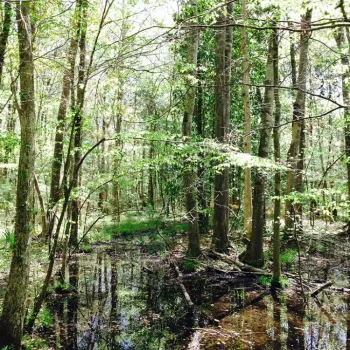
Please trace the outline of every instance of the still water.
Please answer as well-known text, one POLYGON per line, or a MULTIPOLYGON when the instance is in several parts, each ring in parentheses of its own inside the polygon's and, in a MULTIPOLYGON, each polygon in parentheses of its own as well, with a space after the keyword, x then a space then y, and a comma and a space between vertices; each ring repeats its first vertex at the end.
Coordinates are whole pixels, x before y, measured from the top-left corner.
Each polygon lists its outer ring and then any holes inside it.
MULTIPOLYGON (((320 294, 317 299, 310 299, 305 307, 300 294, 288 290, 276 296, 258 286, 254 277, 233 275, 193 274, 186 275, 182 281, 196 306, 194 310, 189 310, 179 287, 179 280, 166 263, 158 256, 149 254, 145 247, 132 243, 125 245, 121 244, 96 249, 92 254, 78 256, 68 267, 69 282, 75 292, 65 295, 51 297, 46 306, 52 317, 53 325, 40 333, 52 349, 238 349, 332 349, 336 350, 350 349, 349 297, 343 293, 327 291, 320 294)), ((348 270, 328 269, 327 273, 345 286, 349 285, 348 270)), ((319 270, 322 276, 326 272, 319 270)))

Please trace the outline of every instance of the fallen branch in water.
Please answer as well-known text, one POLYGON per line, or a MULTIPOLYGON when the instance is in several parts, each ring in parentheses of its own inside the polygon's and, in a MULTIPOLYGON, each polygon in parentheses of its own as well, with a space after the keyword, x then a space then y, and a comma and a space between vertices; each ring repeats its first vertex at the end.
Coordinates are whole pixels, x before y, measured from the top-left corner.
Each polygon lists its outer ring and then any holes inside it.
POLYGON ((225 261, 227 263, 235 265, 237 267, 237 271, 243 271, 252 273, 256 273, 269 275, 271 274, 261 269, 257 268, 244 264, 241 262, 237 260, 233 259, 226 255, 221 253, 216 252, 211 250, 207 253, 210 255, 225 261))
MULTIPOLYGON (((187 303, 190 308, 193 308, 194 306, 194 304, 191 299, 190 296, 182 282, 180 282, 179 285, 182 292, 187 303)), ((177 274, 178 278, 182 279, 183 276, 182 273, 179 268, 174 262, 170 262, 171 265, 175 270, 177 274)))

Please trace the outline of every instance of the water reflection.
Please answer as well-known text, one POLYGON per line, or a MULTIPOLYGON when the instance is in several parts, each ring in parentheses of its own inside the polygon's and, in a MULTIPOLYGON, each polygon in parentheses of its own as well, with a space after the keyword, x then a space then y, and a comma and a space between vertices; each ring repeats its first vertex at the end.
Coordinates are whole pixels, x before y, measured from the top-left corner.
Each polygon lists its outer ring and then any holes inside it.
POLYGON ((222 319, 219 325, 220 334, 210 332, 215 328, 210 328, 203 332, 201 342, 204 349, 285 349, 310 350, 349 349, 349 315, 348 311, 349 299, 340 294, 325 292, 320 294, 318 300, 310 299, 306 307, 300 294, 281 295, 271 294, 260 300, 256 296, 256 292, 246 292, 245 297, 245 305, 242 310, 222 319), (252 304, 251 300, 258 300, 257 302, 252 304))
POLYGON ((224 275, 217 276, 205 275, 200 278, 196 277, 185 278, 183 282, 196 306, 193 315, 189 312, 180 290, 175 276, 169 276, 169 267, 163 265, 162 259, 145 254, 141 249, 121 250, 116 246, 107 250, 102 248, 93 254, 80 256, 70 263, 68 268, 70 284, 73 292, 67 296, 53 298, 47 305, 54 321, 50 331, 45 336, 51 348, 60 349, 184 349, 188 345, 193 326, 201 329, 200 339, 201 349, 292 349, 303 350, 350 349, 350 319, 348 311, 350 300, 339 293, 324 292, 320 294, 317 301, 312 299, 306 306, 300 294, 273 294, 266 292, 257 291, 254 278, 243 279, 224 275))

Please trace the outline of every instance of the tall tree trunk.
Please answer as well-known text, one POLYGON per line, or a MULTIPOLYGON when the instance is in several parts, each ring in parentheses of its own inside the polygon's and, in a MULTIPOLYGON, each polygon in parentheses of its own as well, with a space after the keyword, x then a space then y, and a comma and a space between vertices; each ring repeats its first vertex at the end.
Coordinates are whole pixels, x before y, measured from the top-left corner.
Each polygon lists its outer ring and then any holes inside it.
MULTIPOLYGON (((342 91, 343 101, 345 105, 350 106, 350 96, 348 88, 348 81, 350 77, 350 62, 349 58, 350 48, 350 32, 348 28, 340 28, 336 36, 336 40, 339 51, 341 52, 345 45, 348 51, 347 56, 346 54, 342 55, 341 60, 342 63, 346 68, 345 72, 342 75, 342 91), (344 34, 344 29, 346 32, 346 37, 344 34)), ((348 206, 350 202, 350 110, 345 108, 344 112, 345 128, 344 126, 345 136, 345 151, 347 172, 348 184, 348 206)), ((350 214, 348 211, 347 216, 348 216, 347 231, 348 235, 350 235, 350 214)))
MULTIPOLYGON (((231 69, 232 47, 232 26, 225 26, 216 30, 216 45, 215 54, 216 68, 215 97, 215 136, 218 142, 223 143, 228 139, 230 116, 230 87, 231 69)), ((221 172, 215 174, 214 185, 214 209, 213 232, 212 245, 215 250, 222 251, 226 250, 228 246, 229 218, 229 169, 228 167, 221 170, 221 172)), ((221 24, 226 22, 232 17, 233 11, 233 3, 226 4, 227 14, 226 18, 221 9, 217 20, 221 24)))
MULTIPOLYGON (((264 265, 263 244, 263 236, 266 224, 265 221, 265 190, 267 179, 266 172, 262 169, 257 169, 254 191, 253 219, 252 228, 252 236, 243 260, 254 266, 260 267, 264 265)), ((265 89, 264 100, 261 109, 261 121, 260 138, 258 156, 262 158, 268 158, 272 128, 274 124, 272 109, 273 105, 273 94, 274 90, 272 86, 274 81, 273 64, 273 39, 274 33, 272 33, 269 42, 268 56, 265 80, 265 89)))
MULTIPOLYGON (((196 174, 193 169, 194 167, 191 163, 191 161, 184 161, 184 170, 183 181, 185 196, 186 215, 188 226, 188 255, 192 257, 197 257, 200 253, 200 248, 199 233, 197 208, 195 187, 196 179, 196 174)), ((192 124, 193 119, 196 95, 196 87, 190 86, 187 93, 187 98, 185 102, 185 108, 182 129, 183 138, 185 143, 189 142, 191 136, 192 124)), ((199 39, 199 31, 194 29, 189 32, 187 39, 187 63, 191 65, 191 72, 188 73, 193 77, 197 74, 196 73, 199 39)), ((191 7, 189 13, 190 16, 196 16, 196 0, 190 2, 189 6, 191 7)), ((191 84, 191 79, 188 83, 191 84)))
POLYGON ((34 186, 33 182, 34 178, 35 152, 35 108, 34 65, 30 27, 30 2, 17 2, 17 14, 19 49, 20 98, 21 102, 20 110, 21 136, 21 142, 18 172, 15 229, 14 233, 15 239, 8 284, 3 305, 3 309, 0 320, 0 347, 9 346, 19 349, 22 335, 26 301, 29 270, 29 241, 32 228, 31 221, 32 217, 31 196, 34 186))
MULTIPOLYGON (((273 274, 272 285, 277 287, 281 286, 280 282, 281 274, 280 249, 280 225, 281 203, 280 197, 281 195, 281 175, 280 170, 276 170, 274 180, 274 193, 275 197, 274 204, 273 229, 273 274)), ((273 36, 273 66, 274 86, 275 118, 275 127, 273 132, 274 152, 274 159, 276 163, 280 163, 281 159, 280 142, 280 128, 279 128, 281 117, 281 104, 279 94, 279 89, 278 87, 280 83, 279 78, 279 54, 278 31, 274 29, 273 36)))
POLYGON ((61 180, 61 173, 63 154, 63 143, 65 123, 66 116, 70 100, 71 87, 73 83, 76 58, 78 49, 78 43, 81 29, 82 9, 82 0, 77 1, 77 2, 72 24, 74 33, 71 37, 67 60, 67 66, 64 71, 61 98, 57 118, 57 124, 55 136, 54 151, 53 156, 51 178, 50 192, 49 209, 56 205, 61 196, 60 190, 61 180))
MULTIPOLYGON (((207 234, 209 230, 209 216, 207 212, 208 206, 206 196, 206 189, 204 184, 205 170, 201 160, 197 172, 197 183, 198 181, 197 189, 198 205, 199 209, 198 218, 199 234, 207 234)), ((203 89, 201 80, 200 61, 200 53, 199 51, 197 61, 197 70, 198 68, 197 76, 198 82, 197 101, 195 109, 195 118, 197 129, 197 134, 203 138, 205 137, 204 126, 203 103, 203 89)), ((203 159, 203 154, 199 154, 200 159, 203 159)))
POLYGON ((120 206, 120 190, 119 186, 118 173, 122 158, 122 143, 119 137, 121 135, 122 119, 122 109, 124 92, 123 83, 121 83, 118 89, 117 98, 117 106, 116 121, 116 125, 115 130, 118 137, 115 142, 116 150, 113 167, 114 167, 114 174, 115 178, 113 182, 113 218, 116 222, 120 222, 121 219, 120 214, 121 209, 120 206))
POLYGON ((0 35, 0 86, 1 88, 3 71, 5 56, 7 47, 8 39, 10 32, 11 27, 12 9, 11 2, 8 0, 4 0, 4 11, 3 18, 2 31, 0 35))
MULTIPOLYGON (((243 59, 243 88, 244 110, 245 118, 244 141, 244 152, 251 155, 251 126, 250 103, 250 96, 249 92, 250 78, 249 66, 248 49, 247 31, 245 27, 242 27, 242 43, 241 47, 243 59)), ((252 199, 251 176, 251 168, 247 166, 244 170, 245 179, 244 177, 244 232, 247 238, 251 240, 252 224, 252 199)), ((243 20, 246 21, 247 19, 246 0, 241 0, 242 6, 242 12, 243 20)))
MULTIPOLYGON (((304 134, 302 137, 302 129, 305 124, 304 120, 305 114, 305 95, 306 83, 308 59, 308 55, 310 32, 302 31, 300 38, 300 44, 299 67, 297 85, 298 90, 293 108, 292 138, 287 157, 287 163, 289 168, 287 172, 287 187, 286 194, 288 195, 296 190, 301 190, 302 185, 302 175, 303 159, 303 150, 300 146, 304 147, 304 134)), ((288 230, 293 230, 295 223, 293 219, 296 216, 301 224, 301 205, 294 206, 292 199, 286 200, 285 229, 288 230)), ((302 28, 309 26, 312 12, 309 8, 302 20, 302 28)))
MULTIPOLYGON (((83 108, 85 100, 85 90, 86 68, 86 44, 87 22, 87 8, 88 4, 87 0, 82 0, 81 36, 80 37, 79 47, 80 53, 79 66, 77 90, 77 99, 74 114, 74 126, 75 130, 74 141, 74 165, 72 169, 75 175, 73 179, 74 184, 73 188, 77 188, 80 186, 81 178, 81 168, 77 172, 77 168, 81 159, 82 132, 83 112, 83 108)), ((78 198, 74 198, 71 203, 72 208, 71 227, 69 241, 69 245, 74 247, 78 245, 78 234, 79 224, 80 202, 78 198)))

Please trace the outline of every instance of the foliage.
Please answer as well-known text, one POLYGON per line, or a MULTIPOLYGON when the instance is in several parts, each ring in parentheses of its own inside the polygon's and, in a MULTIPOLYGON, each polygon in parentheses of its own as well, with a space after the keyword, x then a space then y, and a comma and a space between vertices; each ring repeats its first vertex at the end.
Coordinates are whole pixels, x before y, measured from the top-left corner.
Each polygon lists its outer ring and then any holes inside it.
POLYGON ((286 250, 281 252, 280 258, 281 264, 286 266, 289 267, 290 267, 295 264, 296 260, 297 252, 295 249, 288 249, 286 250))
POLYGON ((200 264, 196 261, 190 259, 186 259, 183 264, 183 268, 185 272, 193 272, 200 267, 200 264))

